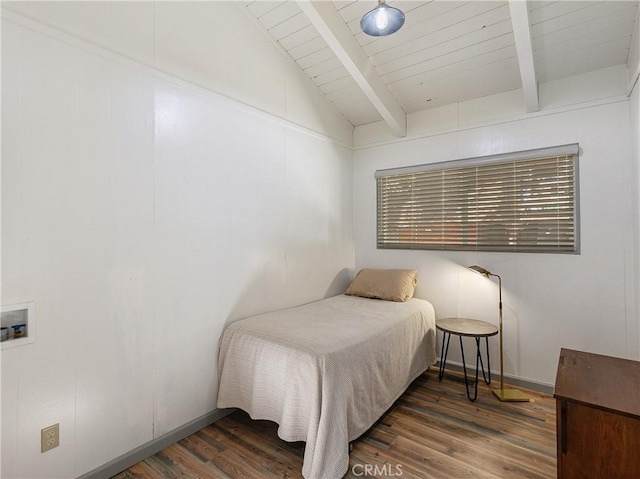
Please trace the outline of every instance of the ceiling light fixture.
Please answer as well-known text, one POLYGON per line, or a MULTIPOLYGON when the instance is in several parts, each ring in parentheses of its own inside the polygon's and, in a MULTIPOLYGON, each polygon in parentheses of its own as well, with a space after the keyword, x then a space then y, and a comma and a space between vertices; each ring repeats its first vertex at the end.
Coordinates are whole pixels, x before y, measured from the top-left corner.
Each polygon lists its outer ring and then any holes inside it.
POLYGON ((378 0, 378 6, 364 15, 360 22, 361 28, 364 33, 373 36, 385 36, 396 32, 402 27, 405 21, 405 17, 403 12, 396 8, 388 6, 384 0, 378 0))

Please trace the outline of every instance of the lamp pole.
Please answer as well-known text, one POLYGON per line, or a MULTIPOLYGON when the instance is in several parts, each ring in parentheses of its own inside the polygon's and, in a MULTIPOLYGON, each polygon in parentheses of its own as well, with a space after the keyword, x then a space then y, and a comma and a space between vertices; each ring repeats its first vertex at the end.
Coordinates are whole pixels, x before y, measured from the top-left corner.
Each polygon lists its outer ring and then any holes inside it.
POLYGON ((493 274, 492 275, 498 278, 499 286, 499 332, 500 354, 500 400, 504 395, 504 391, 503 358, 503 328, 502 324, 503 320, 503 310, 502 295, 501 278, 499 275, 493 274))
POLYGON ((475 265, 467 267, 471 270, 488 278, 492 276, 498 278, 499 288, 499 328, 500 362, 500 391, 492 387, 492 391, 500 401, 518 401, 520 402, 529 401, 529 398, 520 391, 516 389, 504 389, 504 382, 503 337, 503 313, 502 292, 501 277, 479 266, 475 265))

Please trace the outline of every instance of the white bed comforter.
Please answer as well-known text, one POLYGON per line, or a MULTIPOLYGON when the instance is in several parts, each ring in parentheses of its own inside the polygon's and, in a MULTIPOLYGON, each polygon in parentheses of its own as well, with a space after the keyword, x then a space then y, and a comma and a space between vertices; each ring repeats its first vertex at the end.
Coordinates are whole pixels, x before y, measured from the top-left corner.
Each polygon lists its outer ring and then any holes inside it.
POLYGON ((415 299, 401 303, 341 295, 290 309, 259 315, 232 323, 223 334, 219 358, 220 381, 218 403, 219 408, 236 407, 247 412, 254 419, 265 419, 279 423, 278 436, 287 441, 306 441, 302 474, 306 479, 338 479, 348 471, 348 444, 368 430, 405 390, 411 382, 435 362, 435 317, 432 305, 425 300, 415 299))

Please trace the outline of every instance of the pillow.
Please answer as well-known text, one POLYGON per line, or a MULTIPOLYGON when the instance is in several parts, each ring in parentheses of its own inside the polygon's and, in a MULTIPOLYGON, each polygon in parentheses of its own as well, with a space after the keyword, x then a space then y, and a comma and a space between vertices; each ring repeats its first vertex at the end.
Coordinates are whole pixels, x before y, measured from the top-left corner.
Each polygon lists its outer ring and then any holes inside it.
POLYGON ((358 273, 345 293, 347 295, 351 295, 369 298, 373 298, 401 302, 407 301, 412 298, 415 290, 417 270, 375 269, 362 269, 358 273))

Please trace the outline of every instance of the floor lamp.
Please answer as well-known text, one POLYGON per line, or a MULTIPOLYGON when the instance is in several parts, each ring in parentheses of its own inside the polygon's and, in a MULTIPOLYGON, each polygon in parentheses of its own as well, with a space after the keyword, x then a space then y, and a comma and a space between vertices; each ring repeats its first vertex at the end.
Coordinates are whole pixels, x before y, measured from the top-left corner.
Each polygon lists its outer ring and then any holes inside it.
POLYGON ((498 278, 499 286, 499 330, 500 352, 500 389, 492 388, 492 392, 497 396, 500 401, 519 402, 529 401, 529 398, 519 390, 515 389, 505 389, 504 386, 503 361, 503 331, 502 322, 503 318, 502 297, 501 277, 479 266, 475 265, 467 267, 471 270, 488 278, 492 276, 498 278))

